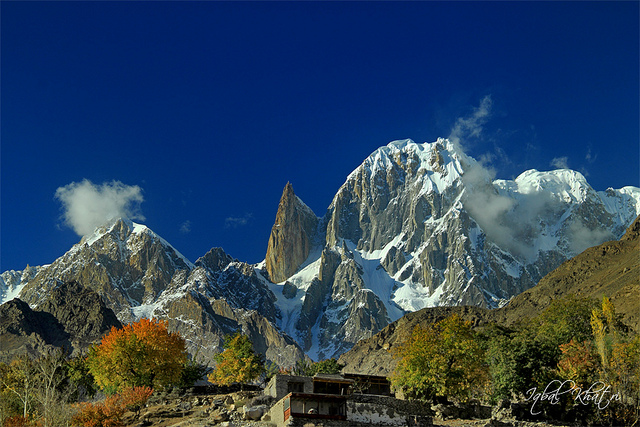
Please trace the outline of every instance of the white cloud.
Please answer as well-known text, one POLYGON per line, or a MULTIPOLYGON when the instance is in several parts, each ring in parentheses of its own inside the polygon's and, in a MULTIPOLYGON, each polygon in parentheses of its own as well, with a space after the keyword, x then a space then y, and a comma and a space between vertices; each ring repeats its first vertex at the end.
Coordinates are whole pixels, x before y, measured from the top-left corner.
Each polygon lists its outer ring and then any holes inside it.
POLYGON ((235 228, 246 225, 252 218, 254 216, 250 213, 248 213, 241 217, 227 217, 225 220, 225 228, 235 228))
POLYGON ((126 185, 119 181, 114 181, 97 185, 86 179, 79 183, 74 182, 56 190, 55 197, 61 201, 64 210, 63 217, 65 224, 72 228, 78 235, 82 236, 92 233, 96 228, 115 218, 137 219, 141 220, 145 219, 140 212, 140 205, 143 201, 142 190, 139 186, 132 186, 126 185))
POLYGON ((549 165, 557 169, 569 169, 568 164, 568 157, 564 156, 565 157, 557 157, 552 159, 549 165))
POLYGON ((187 234, 191 232, 191 222, 188 220, 187 220, 181 224, 180 228, 180 232, 184 234, 187 234))
POLYGON ((468 191, 463 201, 465 208, 486 234, 488 238, 502 248, 507 250, 516 255, 529 259, 535 255, 534 248, 534 242, 541 232, 539 217, 554 216, 562 208, 551 192, 543 189, 528 194, 519 200, 500 194, 492 184, 495 174, 493 170, 479 163, 466 171, 462 178, 468 191))
POLYGON ((467 138, 472 137, 478 137, 482 134, 483 126, 487 121, 491 114, 492 103, 491 96, 487 94, 481 101, 479 107, 475 109, 470 117, 463 118, 461 117, 457 119, 448 138, 451 141, 459 144, 467 138))
POLYGON ((586 249, 603 243, 614 238, 614 237, 608 230, 602 229, 590 229, 579 220, 574 221, 570 226, 571 240, 571 250, 577 254, 582 252, 586 249))

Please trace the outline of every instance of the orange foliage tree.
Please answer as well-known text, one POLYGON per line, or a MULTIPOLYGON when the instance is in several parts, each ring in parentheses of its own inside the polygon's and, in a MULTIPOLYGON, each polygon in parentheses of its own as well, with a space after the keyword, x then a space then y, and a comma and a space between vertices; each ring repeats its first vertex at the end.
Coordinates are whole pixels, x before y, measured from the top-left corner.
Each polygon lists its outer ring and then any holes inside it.
POLYGON ((557 371, 561 379, 572 380, 578 386, 583 387, 587 387, 598 379, 599 362, 597 353, 592 343, 588 341, 580 343, 572 339, 569 343, 560 345, 560 349, 562 354, 557 365, 557 371))
POLYGON ((113 393, 124 387, 146 386, 160 388, 176 383, 180 380, 182 371, 187 360, 187 353, 184 339, 178 334, 168 332, 166 322, 153 319, 141 319, 140 321, 127 325, 120 329, 113 327, 108 335, 103 338, 100 345, 92 347, 87 358, 87 365, 97 384, 108 393, 113 393))

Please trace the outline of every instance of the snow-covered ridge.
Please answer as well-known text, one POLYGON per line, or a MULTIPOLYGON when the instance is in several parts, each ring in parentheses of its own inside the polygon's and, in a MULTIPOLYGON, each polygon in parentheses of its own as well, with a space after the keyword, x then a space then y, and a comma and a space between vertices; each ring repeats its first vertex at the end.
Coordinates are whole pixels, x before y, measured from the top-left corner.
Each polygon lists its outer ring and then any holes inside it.
POLYGON ((356 180, 359 175, 364 174, 369 179, 373 179, 379 174, 388 174, 392 169, 408 171, 421 175, 420 184, 424 193, 434 191, 441 193, 451 186, 464 175, 465 171, 474 166, 477 162, 465 154, 461 147, 446 138, 439 138, 433 143, 417 143, 410 139, 393 141, 385 146, 379 148, 366 158, 363 163, 348 176, 345 184, 356 180))
MULTIPOLYGON (((492 173, 466 154, 458 145, 446 139, 419 144, 409 139, 392 142, 374 151, 350 174, 319 223, 310 254, 294 275, 279 283, 270 283, 263 263, 252 266, 233 260, 217 247, 194 264, 147 226, 116 218, 85 237, 51 267, 41 267, 30 294, 46 295, 50 281, 79 277, 104 278, 106 297, 125 321, 180 312, 172 318, 201 334, 199 305, 194 301, 202 299, 212 303, 224 301, 231 313, 254 310, 292 337, 315 359, 335 356, 366 335, 373 333, 407 313, 427 307, 447 305, 482 305, 495 308, 506 303, 511 297, 535 285, 542 276, 576 253, 605 239, 618 238, 630 222, 640 213, 640 189, 633 187, 595 191, 580 172, 564 169, 549 171, 527 170, 513 180, 493 179, 492 173), (85 269, 92 274, 79 276, 85 269)), ((4 272, 0 282, 0 302, 21 293, 30 276, 25 272, 4 272)), ((306 213, 314 213, 297 195, 293 205, 306 213)))
POLYGON ((10 270, 0 273, 0 305, 17 297, 28 281, 34 277, 42 267, 31 267, 27 266, 24 270, 20 271, 10 270))
POLYGON ((562 201, 573 203, 580 203, 585 201, 587 197, 596 195, 594 191, 587 182, 584 176, 579 172, 567 169, 561 169, 549 171, 540 171, 533 169, 522 173, 514 181, 504 180, 495 180, 494 185, 513 194, 531 194, 543 191, 562 201))
POLYGON ((135 252, 135 240, 145 235, 149 236, 152 241, 157 240, 165 247, 173 251, 191 270, 196 266, 167 241, 163 238, 144 225, 136 223, 126 218, 116 218, 104 225, 96 228, 92 234, 83 237, 80 242, 76 245, 79 248, 85 245, 92 246, 106 235, 116 232, 115 228, 121 224, 125 225, 127 229, 125 243, 127 247, 135 252))

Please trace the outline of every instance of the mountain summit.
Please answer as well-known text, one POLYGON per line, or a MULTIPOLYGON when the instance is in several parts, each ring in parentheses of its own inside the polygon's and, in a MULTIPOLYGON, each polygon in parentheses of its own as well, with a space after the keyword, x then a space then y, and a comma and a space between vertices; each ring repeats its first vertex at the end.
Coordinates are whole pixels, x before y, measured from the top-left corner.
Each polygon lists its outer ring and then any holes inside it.
MULTIPOLYGON (((285 312, 279 325, 298 341, 312 357, 321 358, 339 355, 359 340, 369 336, 406 313, 427 307, 451 305, 474 305, 489 308, 500 307, 516 295, 533 286, 547 273, 586 248, 620 236, 640 212, 640 189, 633 187, 597 192, 591 188, 582 174, 566 169, 543 172, 532 170, 524 172, 514 180, 497 180, 479 163, 465 154, 459 145, 444 138, 431 143, 418 144, 410 140, 395 141, 376 150, 350 175, 338 191, 320 224, 315 241, 320 243, 294 274, 271 277, 280 282, 273 290, 285 312), (298 299, 281 304, 283 298, 277 288, 286 284, 296 286, 298 299)), ((278 222, 273 227, 286 228, 286 224, 278 222)))
POLYGON ((596 192, 579 172, 565 169, 544 172, 527 170, 514 180, 497 180, 478 162, 465 154, 459 145, 445 138, 420 145, 410 140, 395 141, 375 151, 345 179, 323 217, 317 217, 286 183, 262 263, 252 266, 234 259, 217 247, 192 263, 148 227, 122 219, 114 220, 84 238, 50 265, 1 274, 0 293, 3 302, 18 296, 35 310, 60 283, 76 281, 98 293, 123 324, 146 316, 167 319, 172 330, 178 331, 189 340, 190 351, 207 359, 220 350, 223 335, 240 329, 250 336, 257 350, 279 366, 291 366, 306 353, 317 360, 340 355, 364 338, 368 338, 402 316, 427 307, 469 305, 495 309, 538 283, 543 276, 588 247, 619 238, 640 212, 640 189, 633 187, 596 192))
POLYGON ((216 247, 192 264, 165 240, 145 226, 123 219, 116 219, 85 236, 64 255, 49 265, 33 268, 27 273, 9 271, 1 275, 0 289, 7 289, 36 310, 46 303, 47 297, 66 282, 78 282, 98 293, 122 324, 153 317, 167 320, 170 330, 179 332, 188 340, 188 351, 212 362, 212 356, 221 350, 224 335, 240 330, 252 338, 257 351, 265 355, 268 360, 281 366, 291 366, 304 355, 293 339, 280 333, 275 325, 278 314, 274 304, 275 298, 250 265, 235 260, 216 247))
POLYGON ((268 243, 266 258, 266 268, 272 281, 278 283, 290 277, 307 258, 310 252, 313 243, 313 239, 317 233, 318 219, 311 209, 296 196, 291 183, 287 183, 283 192, 268 243))

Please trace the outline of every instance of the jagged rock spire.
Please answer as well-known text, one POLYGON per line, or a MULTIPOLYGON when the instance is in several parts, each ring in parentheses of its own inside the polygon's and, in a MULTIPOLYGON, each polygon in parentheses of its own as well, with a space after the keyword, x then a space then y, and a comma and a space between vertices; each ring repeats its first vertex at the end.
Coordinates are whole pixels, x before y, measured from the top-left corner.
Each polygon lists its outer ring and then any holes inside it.
POLYGON ((281 198, 273 227, 269 239, 266 257, 266 267, 272 281, 276 283, 281 282, 289 278, 308 257, 318 225, 318 219, 308 206, 301 201, 294 193, 292 185, 289 181, 285 187, 281 198))

